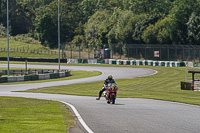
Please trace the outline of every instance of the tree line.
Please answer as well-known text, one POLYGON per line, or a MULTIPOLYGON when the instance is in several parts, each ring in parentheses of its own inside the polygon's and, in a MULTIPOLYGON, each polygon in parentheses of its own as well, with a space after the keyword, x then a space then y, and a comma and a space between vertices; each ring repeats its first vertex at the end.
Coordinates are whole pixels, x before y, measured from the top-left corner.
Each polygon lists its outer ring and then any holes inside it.
MULTIPOLYGON (((125 49, 127 44, 183 44, 200 45, 200 0, 60 0, 61 43, 66 44, 79 46, 92 47, 98 46, 100 44, 105 44, 108 48, 108 46, 113 49, 117 49, 122 45, 125 49)), ((41 41, 42 45, 52 48, 56 48, 57 46, 58 7, 58 0, 9 0, 10 35, 14 36, 22 34, 27 34, 37 40, 41 41)), ((0 0, 0 36, 5 35, 6 19, 6 0, 0 0)))

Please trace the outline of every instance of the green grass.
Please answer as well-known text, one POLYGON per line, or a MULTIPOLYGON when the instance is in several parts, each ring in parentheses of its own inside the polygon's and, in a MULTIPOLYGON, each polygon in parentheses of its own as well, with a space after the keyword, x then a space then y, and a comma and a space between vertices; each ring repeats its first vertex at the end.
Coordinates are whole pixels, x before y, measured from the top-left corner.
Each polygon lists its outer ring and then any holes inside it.
MULTIPOLYGON (((193 69, 195 68, 180 67, 176 68, 176 67, 162 67, 140 66, 132 66, 110 65, 104 64, 106 65, 100 64, 96 65, 86 64, 61 64, 64 65, 69 65, 86 66, 119 67, 123 67, 144 68, 148 68, 153 69, 158 71, 158 74, 150 76, 143 77, 131 79, 124 79, 116 80, 117 83, 119 87, 118 96, 118 97, 131 98, 145 98, 162 100, 179 102, 184 103, 192 104, 196 105, 200 105, 200 92, 196 92, 187 90, 181 90, 180 87, 180 81, 184 81, 185 79, 185 70, 188 69, 193 69)), ((87 83, 64 86, 57 87, 45 88, 37 90, 29 90, 29 92, 34 92, 55 93, 63 94, 78 95, 93 96, 97 96, 99 91, 102 87, 103 83, 103 81, 98 81, 100 82, 87 83)), ((50 65, 54 65, 57 63, 38 63, 41 64, 50 65)), ((191 80, 191 75, 192 74, 188 75, 188 79, 190 78, 191 80)), ((31 64, 38 64, 36 63, 28 63, 31 64)), ((3 63, 7 63, 5 62, 0 62, 3 63)), ((12 62, 15 63, 19 63, 17 62, 12 62)))
MULTIPOLYGON (((17 41, 13 38, 10 38, 9 43, 9 48, 14 48, 20 50, 18 49, 24 50, 22 49, 27 50, 43 50, 50 51, 50 49, 46 47, 43 46, 43 45, 35 43, 36 44, 30 43, 26 43, 21 41, 17 41)), ((10 50, 9 55, 11 57, 25 57, 42 58, 58 58, 58 55, 56 54, 49 54, 33 53, 19 52, 15 51, 15 52, 10 50)), ((4 48, 7 49, 7 39, 5 38, 0 38, 0 48, 4 48)), ((7 52, 5 51, 1 51, 0 49, 1 53, 0 51, 0 57, 7 57, 7 52)))
MULTIPOLYGON (((9 43, 9 47, 12 48, 24 49, 37 50, 47 50, 49 49, 39 44, 23 43, 25 42, 17 41, 13 40, 15 39, 10 38, 9 43)), ((7 38, 0 38, 0 48, 7 48, 7 38)))
MULTIPOLYGON (((30 53, 16 52, 11 51, 10 53, 9 51, 9 57, 21 57, 25 58, 29 57, 36 58, 58 58, 58 55, 56 54, 41 54, 37 53, 39 54, 34 53, 30 53)), ((7 57, 7 52, 0 52, 0 57, 7 57)))
MULTIPOLYGON (((185 77, 185 67, 178 68, 160 67, 141 66, 137 66, 137 67, 144 68, 148 68, 153 69, 158 71, 159 72, 155 75, 149 76, 130 79, 117 79, 116 82, 118 85, 119 89, 118 93, 118 97, 125 98, 143 98, 154 99, 170 101, 185 103, 197 105, 200 105, 200 92, 185 90, 181 90, 180 87, 180 81, 184 81, 185 77)), ((72 95, 93 96, 97 96, 99 91, 102 87, 103 83, 103 81, 97 81, 99 82, 85 83, 79 84, 67 85, 56 87, 43 88, 35 90, 28 90, 28 92, 37 92, 48 93, 67 94, 72 95)))
POLYGON ((75 120, 72 114, 65 104, 59 102, 46 100, 40 100, 23 98, 1 97, 0 98, 0 131, 3 133, 12 133, 10 132, 17 133, 49 133, 66 133, 70 127, 74 126, 75 122, 75 120))

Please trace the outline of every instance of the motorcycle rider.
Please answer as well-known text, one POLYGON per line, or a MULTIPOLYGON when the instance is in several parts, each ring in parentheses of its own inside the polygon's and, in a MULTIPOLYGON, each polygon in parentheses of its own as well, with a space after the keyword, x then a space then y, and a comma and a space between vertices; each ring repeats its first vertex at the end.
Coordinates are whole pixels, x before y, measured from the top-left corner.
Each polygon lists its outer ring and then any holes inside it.
POLYGON ((106 85, 107 87, 109 83, 115 83, 115 81, 112 76, 113 75, 109 75, 108 77, 104 82, 104 87, 100 90, 99 95, 98 99, 97 97, 96 100, 100 100, 102 94, 106 89, 106 85))

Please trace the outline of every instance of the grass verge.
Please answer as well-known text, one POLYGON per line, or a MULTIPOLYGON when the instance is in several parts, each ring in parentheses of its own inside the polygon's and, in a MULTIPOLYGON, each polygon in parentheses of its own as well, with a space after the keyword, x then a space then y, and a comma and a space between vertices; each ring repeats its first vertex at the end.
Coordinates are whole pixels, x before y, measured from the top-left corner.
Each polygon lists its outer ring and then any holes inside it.
MULTIPOLYGON (((19 52, 10 51, 9 53, 9 57, 18 57, 29 58, 27 57, 34 58, 58 58, 58 55, 56 54, 48 54, 34 53, 19 52)), ((2 52, 1 50, 0 55, 0 57, 7 57, 7 52, 2 52)))
POLYGON ((26 132, 33 133, 46 133, 44 132, 53 133, 66 133, 70 127, 74 126, 75 122, 75 120, 72 114, 65 104, 59 102, 46 100, 31 99, 23 98, 4 97, 0 97, 0 131, 6 133, 13 132, 28 133, 26 132))
MULTIPOLYGON (((143 98, 154 99, 170 101, 192 104, 196 105, 200 105, 200 92, 191 91, 187 90, 181 90, 180 87, 180 81, 184 81, 185 77, 185 71, 186 67, 175 67, 162 67, 140 66, 130 66, 135 68, 137 68, 136 67, 153 69, 158 71, 159 72, 155 75, 148 76, 130 79, 117 79, 116 82, 118 85, 119 89, 118 93, 118 97, 125 98, 143 98)), ((43 88, 35 90, 28 90, 28 92, 37 92, 48 93, 67 94, 72 95, 93 96, 97 96, 99 91, 102 87, 103 83, 103 81, 99 81, 97 82, 87 83, 68 85, 56 87, 43 88)))

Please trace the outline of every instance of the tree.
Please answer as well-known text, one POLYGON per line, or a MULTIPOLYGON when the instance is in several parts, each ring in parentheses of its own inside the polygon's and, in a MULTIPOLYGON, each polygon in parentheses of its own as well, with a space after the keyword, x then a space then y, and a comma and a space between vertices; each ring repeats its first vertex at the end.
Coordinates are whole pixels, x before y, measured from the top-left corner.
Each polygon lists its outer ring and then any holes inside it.
POLYGON ((5 27, 1 24, 0 25, 0 38, 3 37, 5 37, 7 35, 7 31, 5 27))
POLYGON ((43 15, 45 16, 41 19, 39 24, 38 25, 37 32, 41 33, 40 34, 40 39, 42 44, 46 46, 48 45, 51 48, 55 48, 58 46, 56 45, 58 41, 57 34, 58 33, 57 30, 56 26, 53 21, 50 15, 43 15))
POLYGON ((198 16, 193 12, 191 15, 187 24, 188 28, 188 42, 192 44, 199 45, 200 43, 200 16, 198 16))
POLYGON ((102 11, 98 11, 93 15, 91 17, 88 21, 85 28, 85 37, 89 44, 90 45, 97 45, 98 43, 102 43, 103 39, 102 41, 103 37, 105 40, 105 33, 107 33, 108 32, 106 28, 104 30, 104 27, 109 27, 108 23, 108 19, 110 16, 110 15, 107 11, 103 10, 102 11))
POLYGON ((5 25, 6 27, 6 21, 7 23, 6 18, 6 9, 7 7, 6 0, 0 0, 0 23, 2 23, 4 27, 5 25))
POLYGON ((166 18, 158 20, 155 24, 152 24, 148 27, 146 29, 143 33, 142 36, 143 41, 148 44, 164 44, 168 43, 167 44, 171 43, 171 41, 169 37, 169 33, 168 35, 166 31, 167 27, 167 24, 169 20, 167 17, 166 18))
POLYGON ((170 10, 172 2, 169 0, 129 0, 130 5, 129 9, 131 9, 134 13, 139 14, 143 14, 143 13, 151 15, 160 14, 168 14, 168 13, 170 10))
POLYGON ((188 42, 187 38, 188 34, 187 29, 187 23, 192 12, 195 12, 199 10, 200 6, 199 4, 200 4, 197 0, 175 0, 173 4, 173 8, 170 12, 169 16, 171 20, 171 21, 168 26, 168 29, 167 29, 170 34, 170 37, 172 41, 172 43, 177 44, 187 44, 188 42))
POLYGON ((133 36, 133 39, 138 43, 144 43, 142 39, 142 36, 144 32, 146 29, 147 28, 151 25, 156 23, 158 20, 162 18, 163 17, 159 15, 155 15, 153 16, 149 16, 145 19, 144 20, 137 23, 133 36))

